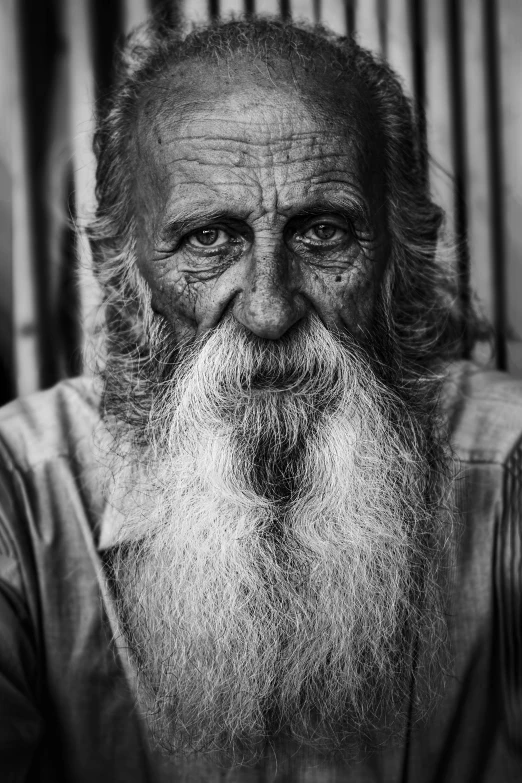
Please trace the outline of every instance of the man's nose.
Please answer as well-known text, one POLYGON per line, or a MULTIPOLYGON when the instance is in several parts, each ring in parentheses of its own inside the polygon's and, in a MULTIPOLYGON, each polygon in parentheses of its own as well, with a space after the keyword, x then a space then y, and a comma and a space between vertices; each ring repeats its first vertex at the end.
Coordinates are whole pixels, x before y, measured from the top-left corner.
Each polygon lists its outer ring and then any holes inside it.
POLYGON ((290 264, 283 254, 275 251, 260 253, 252 258, 242 292, 236 300, 233 310, 234 317, 256 335, 263 338, 275 340, 279 338, 304 315, 304 302, 296 287, 290 264))

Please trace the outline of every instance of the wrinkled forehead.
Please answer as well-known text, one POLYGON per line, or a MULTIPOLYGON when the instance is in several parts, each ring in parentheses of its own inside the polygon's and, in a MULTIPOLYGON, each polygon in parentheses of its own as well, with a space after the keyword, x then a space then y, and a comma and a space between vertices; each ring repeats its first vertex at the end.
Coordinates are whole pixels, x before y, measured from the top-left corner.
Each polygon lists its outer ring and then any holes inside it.
POLYGON ((241 147, 262 149, 271 145, 288 157, 319 159, 324 151, 331 157, 339 156, 339 161, 372 197, 379 188, 382 150, 373 109, 363 87, 333 68, 313 69, 309 66, 278 60, 269 63, 239 54, 222 63, 191 60, 170 66, 152 82, 142 96, 138 119, 138 140, 140 157, 159 174, 176 165, 176 160, 190 154, 191 145, 200 152, 208 146, 208 155, 225 165, 234 166, 241 155, 241 147))

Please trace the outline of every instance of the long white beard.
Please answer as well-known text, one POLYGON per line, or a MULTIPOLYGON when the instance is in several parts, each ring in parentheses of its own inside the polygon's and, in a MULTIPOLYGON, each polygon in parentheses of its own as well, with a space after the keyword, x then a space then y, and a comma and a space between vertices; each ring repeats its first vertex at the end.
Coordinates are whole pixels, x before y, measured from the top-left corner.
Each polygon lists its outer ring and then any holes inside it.
POLYGON ((216 751, 237 761, 256 759, 267 742, 281 736, 318 750, 349 748, 377 726, 390 725, 400 713, 415 678, 420 678, 419 649, 435 651, 441 631, 436 576, 438 520, 427 498, 435 496, 424 433, 396 395, 377 380, 369 365, 349 343, 334 336, 314 318, 278 342, 260 341, 229 319, 186 355, 174 370, 173 378, 156 391, 147 432, 147 446, 131 460, 119 460, 110 502, 125 519, 113 564, 114 585, 125 635, 136 663, 139 680, 138 699, 158 744, 170 755, 216 751))

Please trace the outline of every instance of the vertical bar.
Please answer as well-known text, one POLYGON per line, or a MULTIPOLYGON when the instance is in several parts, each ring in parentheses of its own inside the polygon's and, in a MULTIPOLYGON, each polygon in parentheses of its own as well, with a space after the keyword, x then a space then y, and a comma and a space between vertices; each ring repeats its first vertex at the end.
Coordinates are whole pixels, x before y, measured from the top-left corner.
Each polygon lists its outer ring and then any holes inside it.
POLYGON ((419 139, 420 162, 422 175, 426 184, 428 175, 428 165, 426 151, 427 132, 425 111, 426 99, 426 78, 425 55, 426 45, 424 16, 425 12, 423 0, 410 0, 409 15, 411 39, 414 102, 417 125, 417 132, 419 139))
POLYGON ((92 146, 93 121, 95 100, 94 77, 94 68, 91 44, 91 20, 87 0, 69 0, 65 5, 65 14, 68 46, 70 84, 69 93, 71 97, 70 114, 72 134, 75 199, 78 227, 78 234, 80 320, 83 331, 83 349, 86 356, 86 371, 92 368, 92 339, 95 331, 96 319, 100 304, 100 292, 92 274, 92 263, 89 246, 83 227, 95 210, 94 184, 95 176, 95 163, 92 146))
POLYGON ((245 0, 245 13, 247 16, 251 16, 255 14, 256 10, 255 4, 255 0, 245 0))
POLYGON ((15 31, 14 0, 9 0, 0 6, 0 67, 3 77, 0 81, 0 105, 5 108, 0 114, 0 404, 7 403, 15 394, 14 349, 14 338, 13 321, 14 317, 13 296, 14 292, 13 287, 14 262, 13 253, 13 194, 14 180, 13 163, 13 123, 17 100, 14 80, 17 72, 14 47, 15 31))
POLYGON ((314 19, 314 23, 319 23, 321 19, 321 0, 313 0, 314 19))
POLYGON ((428 147, 430 160, 430 169, 429 174, 430 186, 435 202, 444 208, 446 215, 445 229, 448 237, 454 237, 454 210, 455 204, 453 166, 454 161, 453 150, 452 117, 450 99, 451 89, 449 63, 449 43, 448 22, 444 4, 427 3, 426 8, 427 15, 425 20, 426 38, 426 104, 428 147))
POLYGON ((346 32, 348 36, 352 36, 355 31, 356 0, 345 0, 345 26, 346 32))
POLYGON ((505 236, 506 312, 508 339, 507 346, 508 350, 507 363, 510 373, 522 378, 522 310, 521 303, 522 281, 522 92, 520 84, 521 71, 520 44, 522 40, 522 17, 519 0, 497 0, 497 13, 499 57, 501 114, 500 120, 502 137, 501 146, 503 153, 503 194, 505 236))
POLYGON ((483 0, 483 29, 486 60, 485 74, 487 139, 488 143, 488 172, 491 198, 489 202, 491 226, 491 247, 494 285, 493 314, 495 330, 495 341, 497 365, 499 369, 507 370, 506 331, 505 240, 503 182, 500 124, 500 92, 498 30, 496 10, 492 0, 483 0))
MULTIPOLYGON (((68 48, 64 46, 59 49, 54 58, 52 93, 45 97, 48 103, 48 141, 46 145, 43 171, 44 203, 39 205, 40 214, 46 223, 46 231, 37 230, 40 244, 46 243, 46 260, 45 269, 48 279, 46 294, 50 313, 51 350, 55 356, 54 363, 55 376, 52 381, 81 372, 81 333, 78 318, 78 303, 76 242, 73 227, 75 216, 71 159, 72 153, 69 109, 70 105, 68 48)), ((64 7, 57 6, 59 13, 56 19, 56 29, 61 40, 65 39, 63 32, 64 7)))
POLYGON ((15 63, 11 76, 13 93, 12 116, 11 160, 12 180, 12 229, 13 235, 12 268, 13 297, 15 382, 17 395, 28 394, 40 388, 41 381, 40 366, 41 349, 38 325, 38 307, 35 269, 36 265, 34 219, 31 201, 32 186, 30 174, 26 117, 23 110, 25 102, 21 75, 24 69, 24 54, 22 31, 23 16, 21 6, 17 4, 11 9, 15 50, 15 63))
POLYGON ((475 0, 460 0, 461 24, 461 37, 464 55, 463 90, 465 97, 464 111, 466 139, 466 188, 468 221, 467 226, 470 259, 469 274, 471 288, 478 293, 486 316, 494 323, 495 296, 493 267, 494 261, 491 257, 492 227, 490 217, 490 201, 492 197, 488 172, 488 143, 486 122, 487 106, 485 86, 486 56, 484 46, 482 3, 475 0))
MULTIPOLYGON (((462 17, 459 0, 446 0, 446 10, 448 22, 450 93, 453 146, 453 167, 455 182, 454 222, 457 245, 457 267, 459 286, 459 296, 464 314, 469 313, 470 301, 470 273, 468 239, 468 222, 466 190, 467 176, 467 169, 466 165, 467 153, 465 138, 465 97, 463 83, 463 49, 461 37, 462 17)), ((464 343, 465 358, 469 357, 470 348, 469 336, 465 335, 464 343)))
POLYGON ((291 15, 290 0, 279 0, 279 6, 280 14, 283 19, 290 19, 291 15))
POLYGON ((91 16, 90 28, 94 33, 90 42, 93 52, 93 63, 95 83, 96 99, 97 106, 102 106, 108 96, 113 80, 113 69, 116 44, 121 40, 123 28, 122 0, 112 0, 111 4, 103 0, 91 0, 88 5, 91 16))
POLYGON ((33 270, 37 309, 40 374, 40 384, 46 388, 58 380, 61 355, 60 337, 58 333, 56 287, 60 265, 60 258, 52 258, 50 251, 51 235, 58 204, 53 204, 55 211, 51 208, 52 193, 47 177, 47 162, 53 145, 52 120, 59 89, 58 78, 58 20, 55 6, 46 0, 34 7, 30 0, 19 0, 20 46, 23 55, 21 69, 23 84, 23 120, 26 126, 25 142, 30 183, 29 208, 32 214, 33 270))
POLYGON ((388 0, 378 0, 377 7, 378 26, 380 46, 382 56, 386 59, 388 55, 388 0))
POLYGON ((208 14, 211 20, 218 20, 220 13, 220 4, 219 0, 208 0, 208 14))

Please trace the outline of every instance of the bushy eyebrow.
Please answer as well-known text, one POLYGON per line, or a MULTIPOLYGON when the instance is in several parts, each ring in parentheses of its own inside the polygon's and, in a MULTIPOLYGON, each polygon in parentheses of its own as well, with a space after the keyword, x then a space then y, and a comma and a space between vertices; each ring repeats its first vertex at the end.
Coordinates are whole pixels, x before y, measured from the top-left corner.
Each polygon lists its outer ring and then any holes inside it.
POLYGON ((311 199, 309 203, 303 202, 300 209, 296 211, 296 215, 313 215, 334 212, 341 212, 354 222, 368 223, 370 220, 370 213, 369 206, 366 201, 355 194, 340 193, 329 196, 311 199))
POLYGON ((157 240, 163 244, 168 244, 178 239, 186 233, 208 224, 220 222, 243 221, 248 219, 248 211, 239 212, 224 208, 209 209, 196 207, 188 207, 185 205, 180 208, 173 219, 168 219, 161 227, 157 235, 157 240))
MULTIPOLYGON (((246 208, 217 205, 214 209, 204 205, 189 205, 185 203, 181 205, 172 219, 167 219, 158 231, 157 240, 160 244, 170 245, 187 233, 208 224, 223 222, 234 223, 248 222, 251 213, 246 208)), ((291 222, 301 218, 333 212, 340 212, 356 226, 364 230, 371 225, 370 213, 368 203, 357 192, 344 190, 327 195, 311 195, 299 203, 280 210, 280 214, 286 214, 291 222)))

